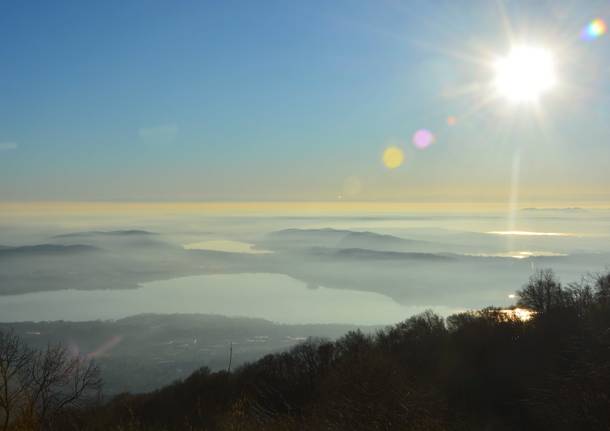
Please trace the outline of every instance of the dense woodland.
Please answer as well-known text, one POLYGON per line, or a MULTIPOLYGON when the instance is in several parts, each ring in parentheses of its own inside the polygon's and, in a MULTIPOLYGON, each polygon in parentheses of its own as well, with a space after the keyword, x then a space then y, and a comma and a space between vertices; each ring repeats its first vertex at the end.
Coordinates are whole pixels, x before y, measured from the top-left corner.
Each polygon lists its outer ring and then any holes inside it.
POLYGON ((610 273, 587 277, 580 282, 563 286, 550 270, 537 271, 518 293, 516 306, 533 310, 532 319, 526 320, 496 308, 457 314, 444 319, 431 312, 421 314, 369 336, 354 330, 334 342, 314 338, 287 351, 268 355, 257 361, 230 371, 215 372, 202 368, 184 380, 148 394, 123 394, 103 403, 91 395, 79 399, 42 416, 34 403, 28 411, 29 421, 21 420, 18 408, 4 430, 209 430, 407 430, 412 431, 469 430, 610 430, 610 273))

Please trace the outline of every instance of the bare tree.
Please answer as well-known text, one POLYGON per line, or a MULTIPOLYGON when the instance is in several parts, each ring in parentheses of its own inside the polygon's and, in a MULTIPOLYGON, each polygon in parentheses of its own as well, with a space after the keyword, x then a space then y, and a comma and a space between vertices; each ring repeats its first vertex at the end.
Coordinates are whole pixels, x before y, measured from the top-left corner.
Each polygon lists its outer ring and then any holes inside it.
POLYGON ((11 423, 12 416, 24 399, 27 388, 22 384, 23 376, 27 374, 27 370, 31 364, 33 356, 33 351, 23 344, 19 337, 12 332, 4 332, 0 331, 0 409, 2 424, 2 430, 6 431, 11 423))
POLYGON ((597 274, 595 277, 595 294, 598 301, 604 304, 610 303, 610 271, 602 274, 597 274))
POLYGON ((47 428, 51 418, 66 407, 78 407, 99 393, 101 382, 99 368, 92 362, 77 356, 71 356, 63 345, 48 346, 45 351, 35 352, 30 369, 28 399, 27 407, 29 415, 36 418, 43 428, 47 428))
POLYGON ((568 284, 567 288, 564 289, 564 298, 565 304, 574 310, 579 317, 584 317, 588 311, 595 303, 595 293, 586 277, 583 277, 581 281, 568 284))
POLYGON ((101 387, 100 369, 92 362, 82 357, 71 355, 65 347, 59 344, 50 345, 43 351, 34 351, 25 346, 19 338, 12 333, 0 333, 0 379, 1 389, 0 402, 3 413, 3 431, 9 430, 12 423, 17 423, 28 428, 45 430, 50 429, 53 418, 63 410, 70 407, 80 407, 85 403, 98 397, 101 387))
POLYGON ((541 313, 547 312, 564 304, 564 296, 561 285, 554 273, 551 269, 539 269, 530 278, 528 282, 521 290, 517 292, 519 297, 518 306, 529 308, 541 313))

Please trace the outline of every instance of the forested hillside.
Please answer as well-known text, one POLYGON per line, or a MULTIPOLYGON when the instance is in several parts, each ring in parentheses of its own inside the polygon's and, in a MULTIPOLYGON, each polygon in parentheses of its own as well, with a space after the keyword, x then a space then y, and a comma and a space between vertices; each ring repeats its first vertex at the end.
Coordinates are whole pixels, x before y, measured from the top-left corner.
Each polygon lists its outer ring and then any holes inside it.
POLYGON ((518 293, 517 306, 532 310, 524 314, 493 308, 453 315, 445 319, 429 311, 371 335, 351 331, 335 342, 312 339, 285 352, 270 355, 232 371, 212 372, 203 368, 185 380, 148 394, 118 396, 105 405, 67 411, 53 419, 53 429, 108 430, 492 430, 610 430, 610 274, 599 275, 579 283, 563 287, 550 271, 538 271, 518 293))

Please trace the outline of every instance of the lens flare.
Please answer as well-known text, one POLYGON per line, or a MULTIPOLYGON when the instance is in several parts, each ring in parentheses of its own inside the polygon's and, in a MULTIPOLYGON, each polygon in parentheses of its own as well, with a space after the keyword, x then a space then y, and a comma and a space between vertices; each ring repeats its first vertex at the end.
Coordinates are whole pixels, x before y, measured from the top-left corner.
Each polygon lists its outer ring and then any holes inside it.
POLYGON ((404 160, 404 155, 403 151, 399 148, 395 146, 391 146, 386 148, 382 156, 382 160, 385 166, 389 169, 393 169, 397 168, 403 164, 404 160))
POLYGON ((593 40, 599 38, 607 32, 607 25, 602 19, 598 18, 590 22, 583 30, 581 34, 582 39, 587 40, 593 40))
POLYGON ((416 131, 413 136, 412 141, 415 147, 419 149, 425 149, 431 145, 435 141, 435 137, 433 133, 426 129, 421 129, 416 131))
POLYGON ((458 121, 456 117, 454 116, 448 116, 446 121, 448 126, 452 126, 456 125, 458 121))

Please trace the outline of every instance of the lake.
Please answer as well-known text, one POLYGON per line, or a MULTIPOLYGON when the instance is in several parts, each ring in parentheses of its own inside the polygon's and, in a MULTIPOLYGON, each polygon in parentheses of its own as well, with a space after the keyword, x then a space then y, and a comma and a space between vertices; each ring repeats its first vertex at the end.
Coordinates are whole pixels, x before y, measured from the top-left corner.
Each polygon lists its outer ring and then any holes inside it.
MULTIPOLYGON (((388 297, 377 293, 323 288, 308 288, 304 283, 284 275, 272 274, 225 274, 188 277, 147 283, 138 289, 122 290, 65 290, 14 295, 0 297, 0 320, 4 322, 62 320, 72 321, 117 319, 141 313, 199 313, 262 318, 281 323, 344 323, 370 325, 395 323, 424 310, 425 307, 409 307, 400 304, 388 297)), ((447 314, 456 310, 435 308, 438 313, 447 314)))

